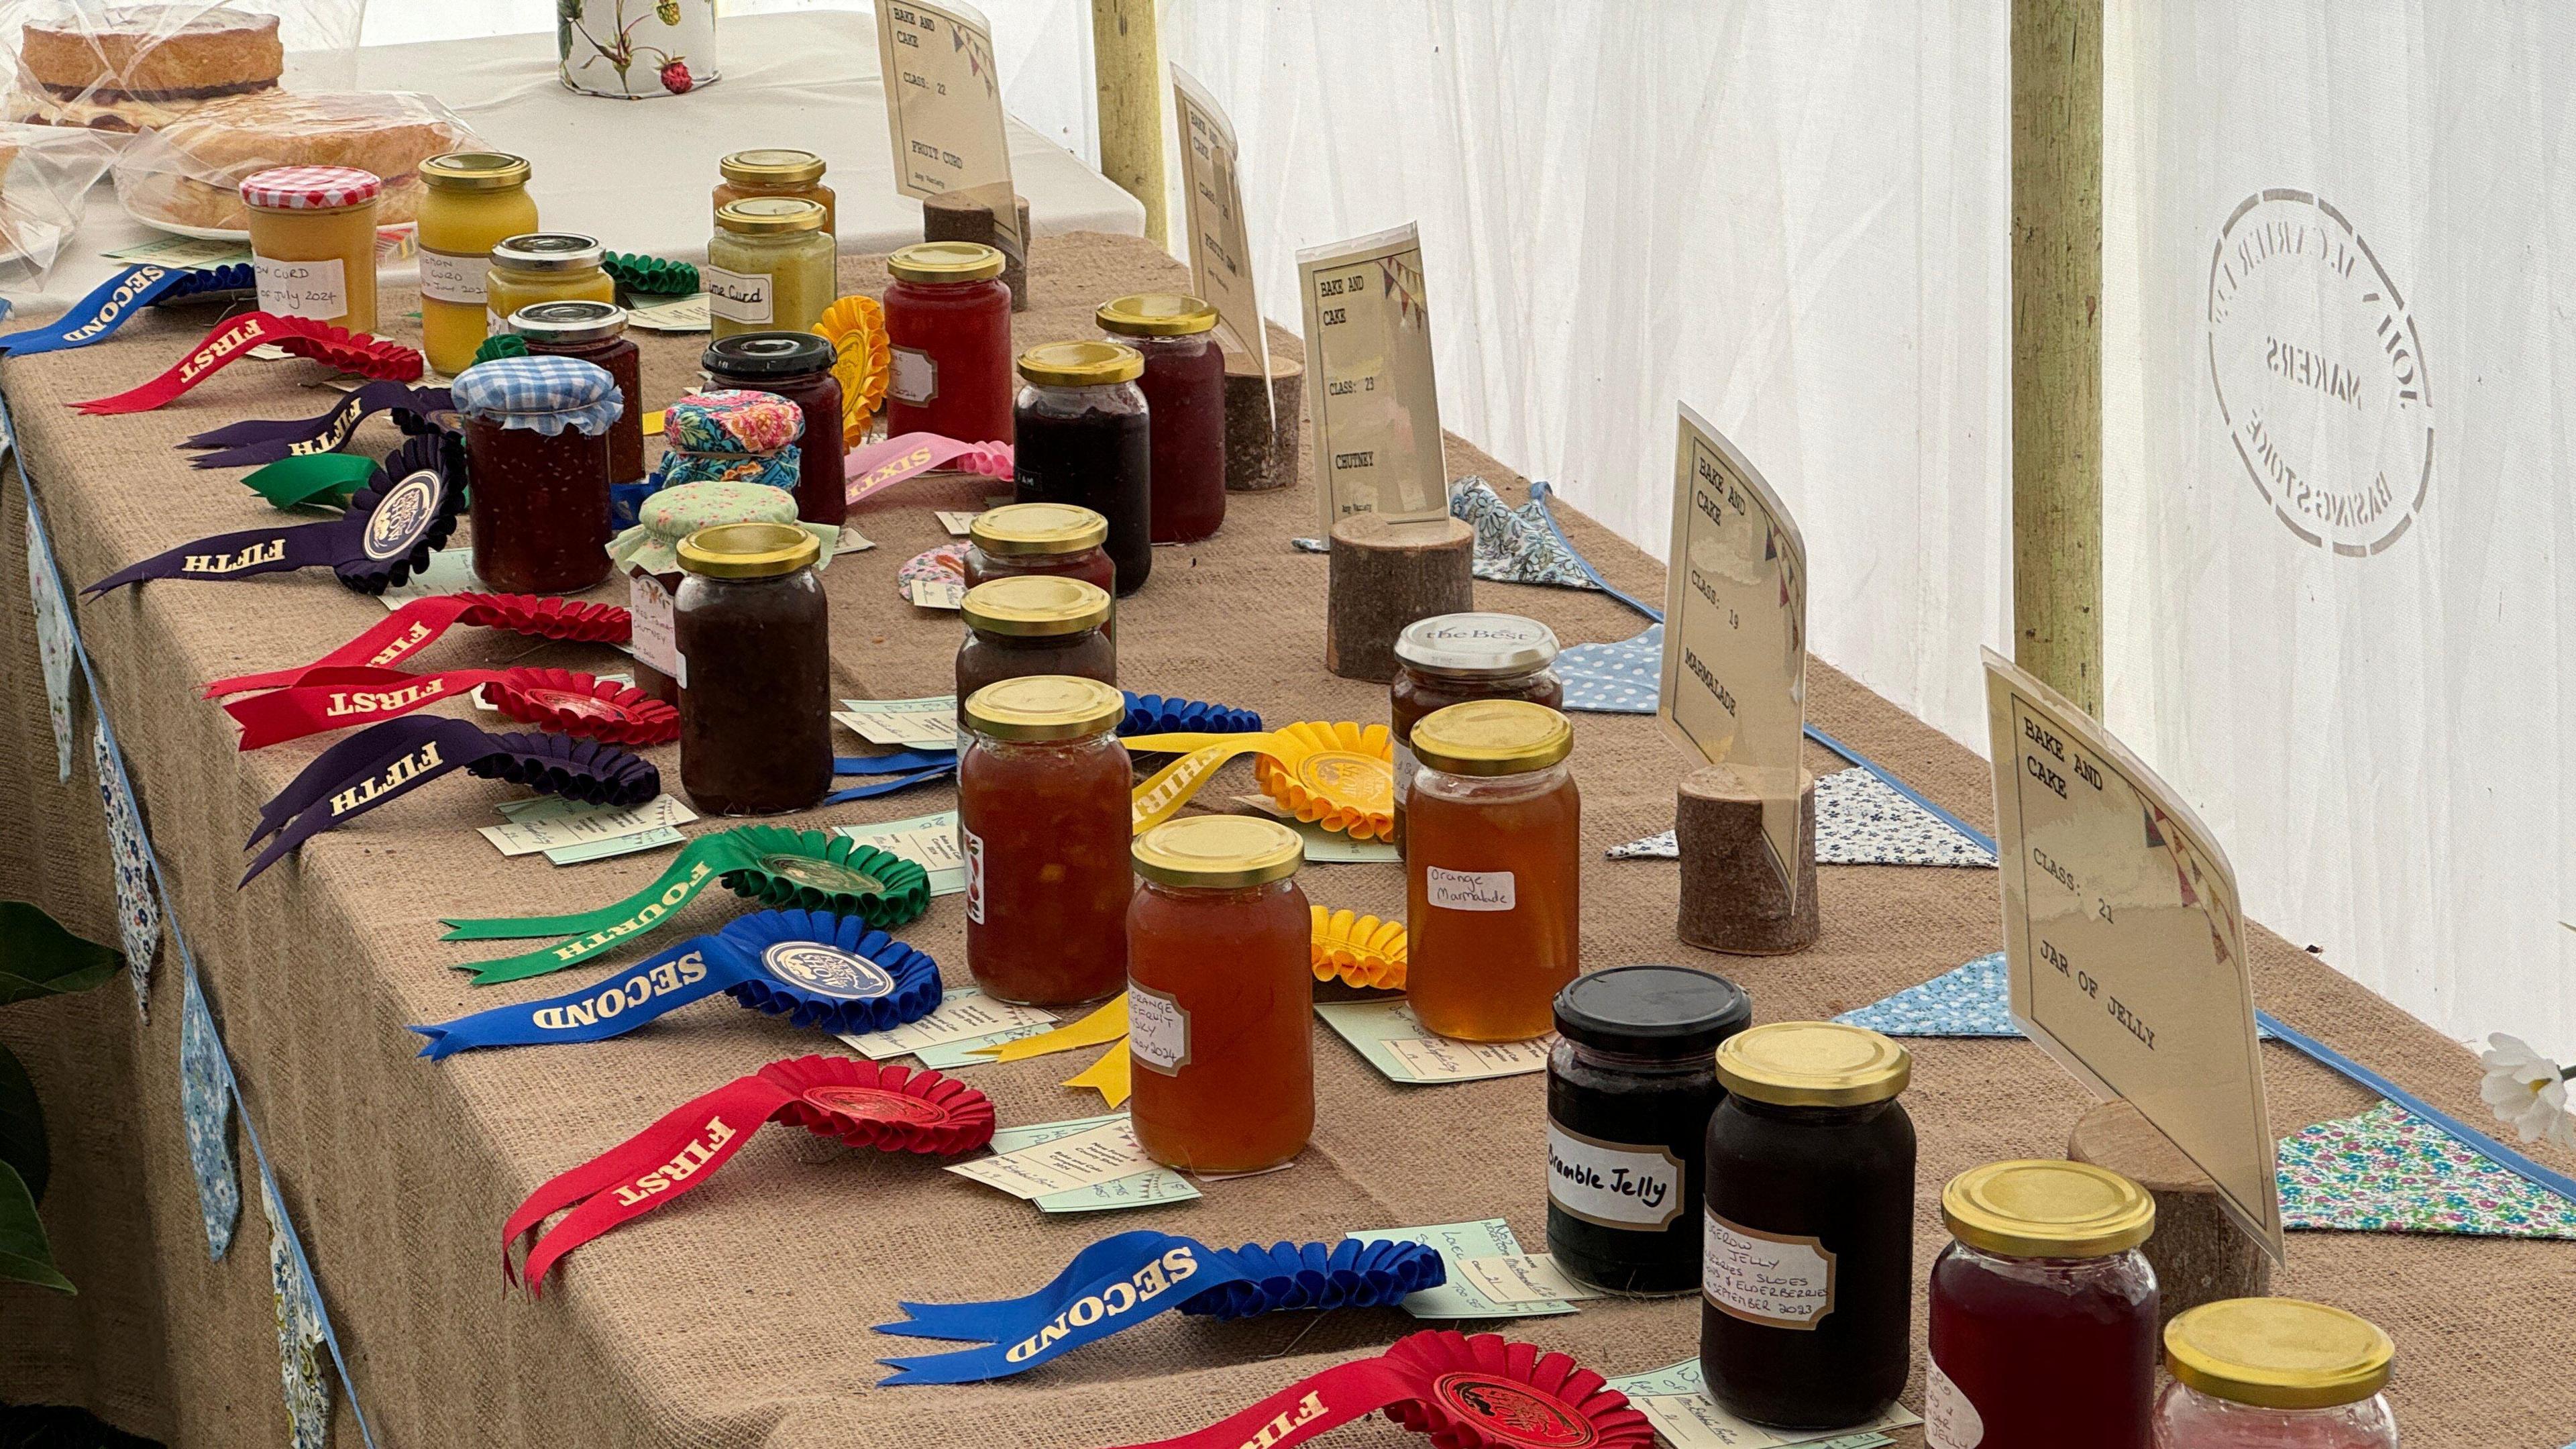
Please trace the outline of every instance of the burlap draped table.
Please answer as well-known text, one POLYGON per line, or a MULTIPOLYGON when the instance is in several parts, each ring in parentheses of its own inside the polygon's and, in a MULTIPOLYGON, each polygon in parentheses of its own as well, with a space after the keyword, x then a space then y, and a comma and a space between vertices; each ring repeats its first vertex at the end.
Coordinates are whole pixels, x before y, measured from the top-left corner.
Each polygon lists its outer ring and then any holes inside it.
MULTIPOLYGON (((318 572, 233 585, 163 582, 76 608, 189 941, 380 1441, 388 1445, 1110 1446, 1179 1432, 1420 1326, 1387 1310, 1280 1316, 1229 1325, 1166 1317, 1012 1382, 878 1390, 875 1357, 937 1347, 869 1333, 900 1297, 989 1298, 1031 1290, 1102 1233, 1153 1226, 1224 1244, 1502 1215, 1532 1248, 1543 1241, 1542 1079, 1400 1089, 1318 1026, 1319 1129, 1293 1171, 1209 1186, 1203 1201, 1135 1213, 1049 1217, 921 1161, 852 1153, 773 1127, 705 1189, 576 1253, 541 1302, 501 1292, 498 1225, 527 1191, 690 1097, 774 1059, 836 1044, 715 1003, 676 1014, 627 1040, 419 1061, 404 1025, 561 990, 578 977, 475 991, 451 967, 488 951, 437 941, 441 915, 561 911, 605 903, 652 878, 667 852, 563 869, 498 855, 473 833, 507 790, 459 777, 320 839, 241 893, 233 889, 252 812, 328 739, 238 756, 228 718, 194 696, 202 680, 308 661, 382 616, 318 572)), ((177 1101, 178 974, 167 946, 145 1025, 123 987, 0 1011, 0 1032, 27 1060, 50 1116, 56 1173, 44 1212, 78 1299, 0 1288, 0 1398, 76 1402, 171 1444, 273 1444, 284 1433, 262 1220, 245 1152, 243 1226, 226 1261, 208 1263, 177 1101)), ((1602 861, 1601 849, 1669 826, 1682 761, 1648 716, 1578 715, 1574 768, 1585 797, 1585 966, 1685 961, 1744 983, 1762 1020, 1821 1016, 1860 1005, 1996 948, 1996 874, 1975 869, 1824 867, 1822 944, 1786 959, 1716 958, 1676 942, 1673 863, 1602 861)), ((2415 1449, 2556 1449, 2576 1435, 2576 1244, 2303 1232, 2278 1288, 2348 1306, 2387 1327, 2402 1352, 2393 1396, 2415 1449)), ((105 345, 0 366, 24 452, 72 587, 173 544, 263 517, 235 473, 190 471, 174 440, 244 416, 308 417, 327 404, 310 363, 238 364, 161 412, 91 421, 63 407, 158 373, 212 318, 146 315, 105 345)), ((1129 687, 1259 709, 1269 720, 1385 718, 1384 692, 1323 671, 1324 560, 1286 547, 1317 529, 1311 487, 1234 497, 1218 538, 1158 553, 1152 583, 1122 607, 1122 679, 1129 687)), ((0 568, 0 680, 5 680, 0 894, 37 900, 95 939, 115 940, 110 867, 85 745, 71 782, 57 783, 26 599, 24 509, 11 476, 0 568)), ((1936 1191, 1948 1175, 1991 1158, 2059 1155, 2085 1094, 2027 1042, 1921 1040, 1908 1105, 1919 1127, 1918 1270, 1945 1244, 1936 1191)), ((1001 486, 984 479, 908 483, 853 518, 878 546, 829 570, 839 693, 894 697, 946 692, 958 622, 896 601, 895 568, 946 537, 931 510, 974 508, 1001 486)), ((2253 933, 2261 1003, 2468 1120, 2484 1120, 2473 1057, 2287 942, 2253 933)), ((1811 674, 1810 718, 1974 823, 1992 821, 1983 762, 1820 663, 1811 674)), ((1092 334, 1091 307, 1114 294, 1186 284, 1185 270, 1133 237, 1041 238, 1020 345, 1092 334)), ((1597 1302, 1576 1315, 1499 1325, 1613 1375, 1664 1365, 1695 1351, 1699 1307, 1685 1300, 1597 1302)), ((1479 583, 1478 605, 1541 617, 1569 643, 1627 638, 1644 622, 1601 594, 1479 583)), ((1098 1111, 1059 1083, 1085 1056, 973 1069, 1008 1124, 1098 1111)), ((2277 1130, 2362 1110, 2369 1097, 2284 1048, 2265 1051, 2277 1130)), ((436 646, 435 667, 613 664, 602 653, 462 630, 436 646)), ((1315 902, 1393 916, 1403 905, 1395 866, 1327 865, 1300 877, 1315 902)), ((1621 588, 1659 597, 1660 564, 1561 505, 1571 539, 1621 588)), ((700 339, 642 337, 648 405, 693 385, 700 339)), ((815 813, 809 824, 883 821, 949 807, 953 793, 929 788, 815 813)), ((948 897, 905 933, 963 983, 961 907, 948 897)), ((1511 472, 1454 436, 1448 465, 1522 495, 1511 472)), ((665 939, 714 928, 738 905, 713 891, 665 939)), ((878 259, 846 258, 844 290, 879 292, 878 259)), ((1380 1421, 1333 1442, 1394 1445, 1407 1437, 1380 1421)), ((1251 789, 1238 762, 1213 795, 1251 789)), ((334 1436, 357 1442, 344 1401, 334 1436)))

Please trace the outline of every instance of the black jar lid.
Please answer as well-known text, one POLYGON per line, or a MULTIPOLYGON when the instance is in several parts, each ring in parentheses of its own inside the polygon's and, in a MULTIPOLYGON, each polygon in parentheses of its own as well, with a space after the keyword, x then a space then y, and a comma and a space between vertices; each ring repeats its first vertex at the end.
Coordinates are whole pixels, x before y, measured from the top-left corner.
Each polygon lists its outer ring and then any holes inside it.
POLYGON ((767 331, 736 334, 712 342, 703 350, 701 364, 706 370, 737 378, 781 378, 830 370, 837 358, 833 343, 811 332, 767 331))
POLYGON ((1711 1052, 1726 1038, 1745 1029, 1751 1021, 1751 1002, 1742 988, 1722 976, 1678 966, 1642 964, 1607 969, 1579 977, 1560 991, 1552 1005, 1556 1030, 1570 1041, 1600 1050, 1638 1056, 1676 1058, 1711 1052))

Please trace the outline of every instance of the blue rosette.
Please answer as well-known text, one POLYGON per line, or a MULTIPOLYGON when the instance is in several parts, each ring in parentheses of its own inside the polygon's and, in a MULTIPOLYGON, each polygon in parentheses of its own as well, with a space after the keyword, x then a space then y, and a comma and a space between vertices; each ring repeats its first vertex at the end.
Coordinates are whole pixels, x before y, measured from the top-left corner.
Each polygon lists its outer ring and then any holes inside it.
POLYGON ((1446 1283, 1445 1261, 1437 1250, 1414 1242, 1343 1240, 1332 1244, 1279 1242, 1265 1249, 1257 1243, 1211 1253, 1241 1277, 1217 1285, 1182 1303, 1180 1312, 1227 1321, 1283 1310, 1391 1306, 1412 1293, 1446 1283))
POLYGON ((1123 737, 1170 733, 1256 733, 1265 728, 1259 713, 1218 704, 1123 691, 1127 709, 1117 732, 1123 737))
POLYGON ((943 988, 935 959, 858 917, 786 908, 738 918, 709 941, 709 958, 729 960, 742 977, 725 991, 747 1009, 788 1017, 792 1024, 840 1034, 867 1034, 918 1020, 939 1008, 943 988))

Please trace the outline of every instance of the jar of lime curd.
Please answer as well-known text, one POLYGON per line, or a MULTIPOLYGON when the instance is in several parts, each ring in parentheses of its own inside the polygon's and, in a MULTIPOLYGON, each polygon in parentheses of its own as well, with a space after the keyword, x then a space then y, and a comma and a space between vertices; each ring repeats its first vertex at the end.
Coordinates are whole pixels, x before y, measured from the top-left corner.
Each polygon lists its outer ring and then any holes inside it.
POLYGON ((837 296, 836 245, 826 226, 828 212, 815 200, 783 196, 754 196, 719 206, 702 277, 710 312, 712 338, 719 340, 746 331, 809 331, 837 296))

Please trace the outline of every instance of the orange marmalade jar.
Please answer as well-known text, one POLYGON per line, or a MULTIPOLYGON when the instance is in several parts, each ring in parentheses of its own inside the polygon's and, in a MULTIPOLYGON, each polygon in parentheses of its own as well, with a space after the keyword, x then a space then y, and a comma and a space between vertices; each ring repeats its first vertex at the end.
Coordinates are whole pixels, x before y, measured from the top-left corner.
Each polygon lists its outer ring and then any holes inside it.
POLYGON ((1229 1173, 1265 1170, 1289 1162, 1304 1149, 1313 1128, 1311 917, 1308 901, 1292 879, 1303 860, 1303 838, 1279 821, 1250 816, 1202 815, 1166 822, 1134 840, 1132 858, 1139 885, 1127 914, 1132 1124, 1141 1147, 1159 1163, 1199 1172, 1229 1173))
POLYGON ((1011 1003, 1054 1007, 1106 999, 1126 983, 1132 768, 1116 731, 1126 707, 1119 689, 1096 680, 1064 675, 1029 675, 989 684, 969 695, 961 709, 969 740, 958 765, 959 842, 966 866, 967 957, 971 976, 984 993, 1011 1003))
POLYGON ((1555 709, 1522 700, 1481 700, 1438 709, 1415 724, 1411 745, 1420 765, 1411 792, 1405 853, 1408 883, 1408 998, 1421 1023, 1439 1035, 1469 1041, 1523 1040, 1551 1030, 1553 998, 1579 971, 1580 795, 1566 764, 1573 740, 1569 721, 1555 709))

